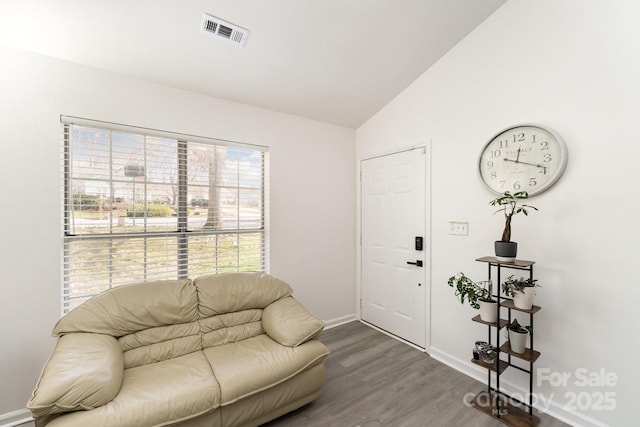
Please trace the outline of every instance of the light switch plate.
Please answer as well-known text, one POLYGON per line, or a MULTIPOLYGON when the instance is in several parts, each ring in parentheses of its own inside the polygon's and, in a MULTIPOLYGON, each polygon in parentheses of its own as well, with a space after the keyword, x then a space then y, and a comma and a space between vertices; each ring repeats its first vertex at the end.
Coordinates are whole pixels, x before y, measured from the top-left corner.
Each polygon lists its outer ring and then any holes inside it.
POLYGON ((449 234, 452 235, 464 236, 468 236, 469 226, 468 222, 454 221, 450 221, 449 224, 449 234))

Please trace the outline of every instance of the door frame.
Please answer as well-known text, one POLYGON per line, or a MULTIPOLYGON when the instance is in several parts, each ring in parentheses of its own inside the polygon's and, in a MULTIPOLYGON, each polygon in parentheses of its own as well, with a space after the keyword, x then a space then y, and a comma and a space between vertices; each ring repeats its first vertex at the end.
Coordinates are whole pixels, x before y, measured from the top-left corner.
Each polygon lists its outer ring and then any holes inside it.
POLYGON ((424 208, 425 218, 424 254, 425 272, 425 322, 425 345, 424 349, 372 325, 366 322, 366 324, 384 333, 426 353, 430 353, 432 321, 431 316, 431 280, 432 276, 431 261, 431 178, 431 144, 427 142, 421 142, 414 145, 357 159, 356 201, 357 205, 356 234, 356 318, 362 322, 362 268, 362 162, 368 160, 420 149, 424 150, 425 156, 425 204, 424 208))

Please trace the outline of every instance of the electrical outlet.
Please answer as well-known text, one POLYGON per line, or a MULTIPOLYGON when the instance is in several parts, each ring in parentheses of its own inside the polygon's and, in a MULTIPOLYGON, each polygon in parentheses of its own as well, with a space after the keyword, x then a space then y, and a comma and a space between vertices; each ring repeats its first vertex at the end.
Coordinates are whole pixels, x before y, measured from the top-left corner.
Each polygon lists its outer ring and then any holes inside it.
POLYGON ((468 226, 469 226, 468 222, 453 221, 449 221, 449 234, 452 235, 464 236, 468 236, 468 226))

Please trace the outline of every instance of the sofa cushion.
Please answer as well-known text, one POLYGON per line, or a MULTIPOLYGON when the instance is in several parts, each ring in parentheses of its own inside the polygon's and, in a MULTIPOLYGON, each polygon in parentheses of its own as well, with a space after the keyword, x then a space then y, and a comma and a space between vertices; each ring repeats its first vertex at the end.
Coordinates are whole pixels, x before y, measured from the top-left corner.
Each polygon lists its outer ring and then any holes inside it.
POLYGON ((183 324, 169 325, 147 329, 123 336, 118 339, 124 353, 124 364, 125 368, 129 368, 146 364, 158 362, 191 353, 202 349, 202 339, 199 322, 192 322, 183 324))
POLYGON ((220 406, 220 389, 202 352, 198 352, 157 363, 137 367, 125 370, 121 390, 113 400, 105 405, 90 411, 73 412, 53 420, 47 427, 63 426, 68 427, 128 427, 169 425, 178 421, 189 419, 214 410, 220 406))
POLYGON ((264 332, 262 325, 262 309, 252 309, 205 318, 201 319, 200 323, 202 334, 202 344, 203 348, 235 342, 263 334, 264 332))
POLYGON ((77 333, 63 336, 57 342, 54 350, 41 375, 37 385, 27 406, 36 417, 63 412, 95 408, 108 403, 114 398, 120 389, 123 378, 123 355, 117 340, 111 336, 96 334, 77 333))
POLYGON ((192 322, 198 319, 197 305, 198 301, 196 290, 189 278, 181 280, 167 280, 138 283, 116 287, 96 295, 62 317, 54 328, 53 335, 61 335, 72 332, 94 332, 118 337, 146 329, 161 326, 192 322))
POLYGON ((318 336, 322 331, 324 327, 324 322, 313 315, 308 310, 292 297, 286 297, 271 304, 263 310, 262 319, 264 330, 269 336, 281 344, 286 346, 295 347, 309 340, 318 336))
MULTIPOLYGON (((225 427, 244 427, 261 425, 282 415, 298 408, 318 398, 325 383, 325 371, 323 363, 319 363, 303 371, 291 378, 268 389, 244 398, 235 404, 223 406, 220 408, 225 427)), ((275 425, 290 425, 294 427, 336 427, 323 418, 324 423, 308 418, 304 421, 296 416, 296 422, 276 422, 275 425)))
POLYGON ((243 398, 260 392, 281 383, 325 359, 329 353, 327 348, 317 340, 310 341, 295 348, 283 346, 273 340, 268 335, 265 334, 229 344, 208 348, 203 351, 212 368, 221 388, 221 406, 229 405, 243 398))
POLYGON ((292 293, 291 287, 284 282, 267 274, 266 273, 231 273, 202 276, 193 281, 197 289, 199 302, 199 310, 202 317, 209 317, 222 314, 252 309, 262 309, 273 302, 292 293))

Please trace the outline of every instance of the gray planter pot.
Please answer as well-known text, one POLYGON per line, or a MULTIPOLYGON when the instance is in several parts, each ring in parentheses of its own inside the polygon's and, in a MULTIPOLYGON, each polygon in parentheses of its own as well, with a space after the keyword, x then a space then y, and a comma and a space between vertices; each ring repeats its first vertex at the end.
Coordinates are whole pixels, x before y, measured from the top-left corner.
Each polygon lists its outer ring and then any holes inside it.
POLYGON ((495 241, 494 250, 495 248, 495 254, 498 261, 508 262, 512 262, 516 259, 517 249, 517 243, 511 241, 507 242, 501 241, 495 241))
POLYGON ((525 352, 526 346, 526 341, 528 336, 528 332, 525 328, 524 330, 518 332, 510 330, 508 332, 511 350, 516 353, 521 354, 525 352))

